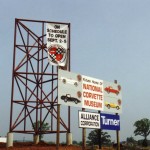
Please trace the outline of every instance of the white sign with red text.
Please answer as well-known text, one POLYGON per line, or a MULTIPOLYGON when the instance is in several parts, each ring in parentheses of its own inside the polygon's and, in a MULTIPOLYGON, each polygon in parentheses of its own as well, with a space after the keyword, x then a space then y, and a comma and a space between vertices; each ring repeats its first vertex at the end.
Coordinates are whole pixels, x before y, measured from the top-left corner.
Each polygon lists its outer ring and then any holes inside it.
POLYGON ((66 71, 59 69, 58 78, 58 103, 61 104, 72 106, 80 107, 85 108, 97 110, 103 110, 103 88, 103 82, 104 81, 93 78, 82 75, 77 74, 66 71))
POLYGON ((103 100, 104 102, 103 93, 103 81, 98 79, 93 78, 82 75, 82 96, 83 94, 82 103, 82 107, 84 108, 98 110, 103 110, 103 100))
POLYGON ((122 107, 121 86, 117 84, 108 82, 103 80, 101 80, 83 75, 66 71, 59 69, 58 72, 58 103, 61 104, 69 106, 81 107, 83 108, 110 112, 117 113, 121 113, 122 111, 122 107))

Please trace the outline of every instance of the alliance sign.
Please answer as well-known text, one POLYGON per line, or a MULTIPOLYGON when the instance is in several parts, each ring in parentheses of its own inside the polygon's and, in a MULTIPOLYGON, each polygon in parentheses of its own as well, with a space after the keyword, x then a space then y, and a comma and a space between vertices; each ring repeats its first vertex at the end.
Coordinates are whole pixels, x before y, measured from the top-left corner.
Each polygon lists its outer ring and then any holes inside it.
POLYGON ((79 111, 79 127, 82 128, 87 128, 100 129, 100 114, 96 113, 87 112, 83 111, 79 111))

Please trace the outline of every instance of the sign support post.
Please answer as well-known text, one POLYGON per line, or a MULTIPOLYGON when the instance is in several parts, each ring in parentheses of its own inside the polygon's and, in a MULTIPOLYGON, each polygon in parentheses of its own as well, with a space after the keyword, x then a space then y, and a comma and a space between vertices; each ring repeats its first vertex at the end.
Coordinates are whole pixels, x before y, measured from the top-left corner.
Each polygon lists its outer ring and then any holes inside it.
MULTIPOLYGON (((82 149, 85 150, 86 146, 86 128, 82 128, 82 149)), ((82 108, 82 111, 85 111, 85 108, 82 108)))
MULTIPOLYGON (((101 138, 101 129, 102 128, 98 129, 99 133, 98 135, 99 137, 98 136, 99 140, 99 149, 103 148, 102 147, 101 138)), ((98 111, 99 115, 101 112, 102 111, 98 111)))
MULTIPOLYGON (((120 143, 119 134, 119 130, 116 130, 116 134, 117 144, 117 150, 120 150, 120 143)), ((115 80, 114 83, 117 84, 117 80, 115 80)), ((118 113, 115 114, 118 115, 118 113)))
MULTIPOLYGON (((119 130, 116 130, 116 134, 117 142, 117 150, 120 150, 120 141, 119 134, 119 130)), ((115 114, 118 115, 118 113, 115 114)))
POLYGON ((59 142, 60 138, 60 104, 58 104, 57 107, 57 135, 56 139, 57 137, 56 142, 57 142, 56 145, 56 150, 59 150, 59 146, 60 140, 59 142))

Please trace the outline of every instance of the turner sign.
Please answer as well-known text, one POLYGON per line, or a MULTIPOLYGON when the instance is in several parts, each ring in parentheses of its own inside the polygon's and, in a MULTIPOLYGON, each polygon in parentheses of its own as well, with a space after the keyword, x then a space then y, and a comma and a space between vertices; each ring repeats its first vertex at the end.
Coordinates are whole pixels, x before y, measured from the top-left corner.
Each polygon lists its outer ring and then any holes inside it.
POLYGON ((120 130, 120 119, 119 115, 106 114, 102 113, 100 114, 101 122, 101 129, 112 130, 120 130))
POLYGON ((96 113, 87 112, 79 111, 79 127, 83 128, 87 128, 100 129, 100 114, 96 113))

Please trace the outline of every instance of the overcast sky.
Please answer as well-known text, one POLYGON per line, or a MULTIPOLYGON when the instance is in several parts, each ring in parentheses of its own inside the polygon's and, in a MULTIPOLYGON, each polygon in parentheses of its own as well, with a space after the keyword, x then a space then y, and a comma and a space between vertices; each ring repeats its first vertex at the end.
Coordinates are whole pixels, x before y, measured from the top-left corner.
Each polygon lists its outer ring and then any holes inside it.
MULTIPOLYGON (((4 136, 7 134, 9 127, 9 115, 10 109, 11 87, 13 52, 14 26, 15 18, 52 21, 57 22, 64 22, 71 23, 71 71, 92 77, 112 82, 116 79, 120 85, 121 84, 123 92, 122 94, 123 100, 123 111, 121 115, 121 124, 120 139, 124 141, 127 137, 134 136, 133 132, 134 130, 133 124, 137 120, 144 118, 150 119, 150 111, 149 107, 150 101, 150 25, 150 0, 76 0, 72 1, 68 0, 35 0, 37 1, 29 0, 0 0, 0 48, 1 52, 0 59, 0 69, 1 67, 0 78, 0 136, 4 136)), ((78 130, 78 125, 77 121, 78 114, 78 108, 72 108, 72 115, 76 116, 76 120, 72 119, 72 131, 74 140, 81 140, 81 129, 78 130)), ((111 134, 113 139, 115 139, 115 130, 109 134, 111 134)), ((22 139, 24 135, 20 135, 22 139)), ((134 137, 137 139, 141 137, 134 137)))

